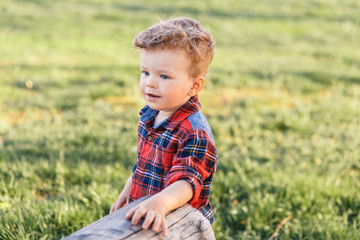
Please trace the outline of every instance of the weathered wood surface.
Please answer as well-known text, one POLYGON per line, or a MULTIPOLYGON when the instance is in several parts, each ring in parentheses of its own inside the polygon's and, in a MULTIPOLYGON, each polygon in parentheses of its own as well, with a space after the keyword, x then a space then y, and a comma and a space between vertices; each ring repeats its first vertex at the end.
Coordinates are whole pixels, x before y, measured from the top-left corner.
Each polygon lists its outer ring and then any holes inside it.
POLYGON ((187 239, 189 240, 194 239, 198 240, 200 239, 209 240, 216 239, 210 223, 200 212, 192 207, 188 204, 170 213, 166 216, 166 221, 168 228, 167 238, 162 236, 161 232, 155 233, 150 230, 143 230, 141 227, 142 221, 136 225, 132 225, 130 221, 125 218, 127 211, 147 198, 142 198, 127 205, 113 213, 95 222, 62 239, 65 240, 100 240, 104 239, 111 240, 134 240, 149 239, 153 240, 158 239, 176 239, 174 240, 187 239))

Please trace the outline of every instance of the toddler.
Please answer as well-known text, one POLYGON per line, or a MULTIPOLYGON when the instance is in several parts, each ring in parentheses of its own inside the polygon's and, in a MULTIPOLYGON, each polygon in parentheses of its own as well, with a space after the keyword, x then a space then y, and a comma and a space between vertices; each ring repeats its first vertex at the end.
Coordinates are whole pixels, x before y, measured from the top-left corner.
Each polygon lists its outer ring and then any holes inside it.
POLYGON ((110 214, 127 203, 146 196, 152 196, 128 211, 126 217, 136 225, 141 218, 145 218, 141 228, 148 229, 152 223, 152 231, 157 232, 162 230, 164 237, 167 233, 165 214, 187 203, 200 211, 212 224, 213 220, 213 213, 209 201, 210 189, 217 163, 217 154, 211 130, 206 119, 200 110, 201 105, 198 98, 198 94, 204 86, 209 65, 213 58, 215 43, 210 33, 202 28, 198 22, 188 18, 182 17, 163 21, 137 34, 132 42, 134 46, 141 49, 141 65, 140 90, 147 104, 140 112, 140 121, 138 131, 138 158, 132 173, 115 203, 111 207, 110 214))

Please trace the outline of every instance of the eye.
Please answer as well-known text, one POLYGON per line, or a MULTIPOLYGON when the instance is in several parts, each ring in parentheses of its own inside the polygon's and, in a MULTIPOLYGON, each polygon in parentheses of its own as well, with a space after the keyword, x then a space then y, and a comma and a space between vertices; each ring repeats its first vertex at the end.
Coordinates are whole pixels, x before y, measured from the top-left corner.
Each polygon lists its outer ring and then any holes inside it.
POLYGON ((165 80, 171 78, 168 76, 164 75, 160 75, 161 78, 165 80))
POLYGON ((142 71, 142 74, 146 75, 144 76, 149 76, 150 75, 149 72, 145 71, 142 71))

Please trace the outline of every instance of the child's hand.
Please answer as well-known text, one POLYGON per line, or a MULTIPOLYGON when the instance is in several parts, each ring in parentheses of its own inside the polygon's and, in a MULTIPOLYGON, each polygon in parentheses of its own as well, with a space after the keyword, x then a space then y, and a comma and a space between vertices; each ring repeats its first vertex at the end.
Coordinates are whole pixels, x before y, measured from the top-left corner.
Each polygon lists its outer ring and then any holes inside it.
POLYGON ((136 225, 143 216, 145 219, 141 227, 145 230, 149 228, 149 227, 153 222, 152 230, 155 232, 159 232, 161 226, 163 232, 163 236, 167 236, 167 228, 165 220, 166 208, 165 204, 159 199, 154 196, 150 198, 139 204, 135 207, 129 210, 126 215, 126 219, 132 219, 132 224, 136 225))
POLYGON ((129 203, 130 192, 132 183, 132 176, 130 176, 127 181, 122 191, 118 197, 118 198, 114 204, 112 206, 110 210, 110 214, 114 212, 125 205, 129 203))
POLYGON ((110 214, 114 212, 125 205, 129 203, 129 195, 126 195, 122 193, 118 196, 118 198, 114 204, 112 206, 110 210, 110 214))

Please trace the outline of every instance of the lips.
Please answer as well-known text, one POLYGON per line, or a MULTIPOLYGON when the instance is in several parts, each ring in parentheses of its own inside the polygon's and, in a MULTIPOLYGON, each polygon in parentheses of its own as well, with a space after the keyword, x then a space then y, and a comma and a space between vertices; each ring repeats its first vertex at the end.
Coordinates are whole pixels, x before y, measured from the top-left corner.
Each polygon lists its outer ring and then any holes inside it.
POLYGON ((147 96, 153 98, 159 98, 160 96, 154 94, 148 93, 146 93, 147 96))
POLYGON ((160 100, 160 96, 150 93, 146 93, 145 97, 147 101, 152 102, 154 102, 158 100, 159 98, 160 100))

